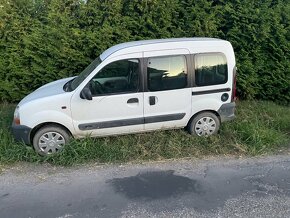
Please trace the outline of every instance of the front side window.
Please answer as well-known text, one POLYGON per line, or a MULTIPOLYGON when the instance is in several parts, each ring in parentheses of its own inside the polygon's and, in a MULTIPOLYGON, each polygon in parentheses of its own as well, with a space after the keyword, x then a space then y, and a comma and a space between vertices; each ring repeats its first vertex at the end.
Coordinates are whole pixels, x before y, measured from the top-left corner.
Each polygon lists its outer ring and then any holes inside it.
POLYGON ((205 86, 222 84, 226 83, 228 78, 227 79, 228 71, 226 57, 221 53, 214 53, 212 54, 199 54, 195 55, 195 81, 197 86, 205 86))
POLYGON ((129 92, 137 92, 139 87, 139 63, 138 59, 131 59, 127 60, 122 60, 110 63, 100 70, 89 83, 89 87, 91 91, 93 96, 101 95, 106 94, 113 94, 129 92))
POLYGON ((151 91, 157 91, 177 89, 185 88, 187 85, 187 72, 186 61, 185 56, 169 56, 165 57, 160 57, 148 58, 147 70, 148 78, 148 89, 151 91))

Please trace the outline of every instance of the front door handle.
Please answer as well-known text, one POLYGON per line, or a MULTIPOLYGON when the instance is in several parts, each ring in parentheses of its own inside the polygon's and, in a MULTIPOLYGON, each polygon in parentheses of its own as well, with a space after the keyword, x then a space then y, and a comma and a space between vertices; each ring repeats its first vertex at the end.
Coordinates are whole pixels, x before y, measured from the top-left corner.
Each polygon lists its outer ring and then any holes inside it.
POLYGON ((156 103, 156 97, 154 96, 150 96, 149 99, 149 104, 151 105, 155 105, 156 103))
POLYGON ((128 99, 127 103, 130 104, 134 103, 138 103, 139 102, 138 98, 132 98, 128 99))

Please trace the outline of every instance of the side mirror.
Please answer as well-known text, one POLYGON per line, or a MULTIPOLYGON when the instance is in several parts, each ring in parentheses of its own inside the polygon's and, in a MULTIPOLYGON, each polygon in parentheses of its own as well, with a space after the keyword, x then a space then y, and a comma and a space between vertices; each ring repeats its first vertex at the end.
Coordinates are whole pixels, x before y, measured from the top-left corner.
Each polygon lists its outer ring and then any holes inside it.
POLYGON ((91 100, 92 100, 92 94, 89 88, 86 87, 81 91, 80 96, 82 99, 91 100))

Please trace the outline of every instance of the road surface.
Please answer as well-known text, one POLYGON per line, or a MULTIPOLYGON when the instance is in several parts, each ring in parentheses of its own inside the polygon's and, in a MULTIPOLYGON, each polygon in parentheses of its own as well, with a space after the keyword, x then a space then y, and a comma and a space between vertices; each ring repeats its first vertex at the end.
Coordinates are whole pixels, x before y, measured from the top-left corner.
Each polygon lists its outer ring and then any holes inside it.
POLYGON ((209 158, 201 160, 193 159, 174 160, 162 162, 154 162, 142 164, 110 165, 87 165, 70 168, 56 167, 47 165, 21 164, 5 170, 0 175, 0 218, 10 217, 42 217, 128 217, 211 217, 290 217, 290 156, 281 155, 258 158, 239 159, 231 158, 209 158))

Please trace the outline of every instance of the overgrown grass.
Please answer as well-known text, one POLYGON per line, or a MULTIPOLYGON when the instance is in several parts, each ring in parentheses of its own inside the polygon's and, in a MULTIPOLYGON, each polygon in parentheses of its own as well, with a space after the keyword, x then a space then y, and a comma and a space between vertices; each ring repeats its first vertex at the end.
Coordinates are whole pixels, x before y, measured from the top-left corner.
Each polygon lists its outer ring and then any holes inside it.
POLYGON ((236 112, 237 118, 233 121, 221 124, 221 129, 219 134, 208 138, 193 137, 183 130, 176 130, 158 131, 146 133, 93 139, 89 138, 78 140, 73 140, 62 153, 48 158, 41 157, 35 153, 33 149, 20 143, 15 143, 11 135, 9 130, 12 120, 14 105, 4 104, 0 105, 0 164, 12 163, 21 161, 34 162, 47 162, 60 165, 70 165, 95 161, 98 162, 123 162, 141 160, 159 160, 171 158, 192 157, 198 157, 206 155, 217 155, 221 154, 230 155, 258 155, 270 153, 286 148, 290 146, 290 108, 288 107, 277 105, 271 102, 251 101, 238 102, 236 112))

